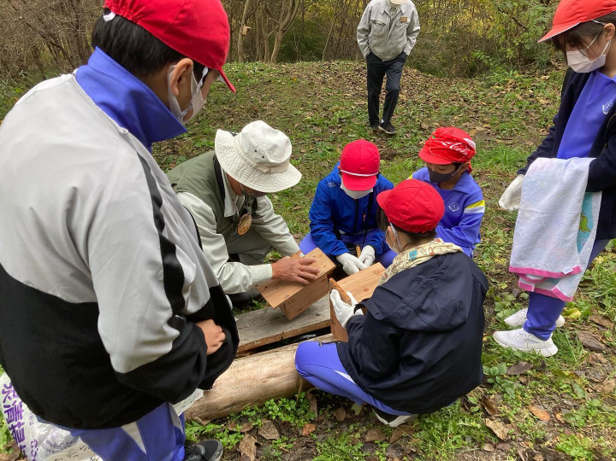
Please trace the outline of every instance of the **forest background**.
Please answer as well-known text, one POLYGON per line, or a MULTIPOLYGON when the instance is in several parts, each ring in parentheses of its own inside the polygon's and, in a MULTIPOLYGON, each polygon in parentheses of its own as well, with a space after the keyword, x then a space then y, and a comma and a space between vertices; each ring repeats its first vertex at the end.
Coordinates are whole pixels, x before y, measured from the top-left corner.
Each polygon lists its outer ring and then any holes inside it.
MULTIPOLYGON (((519 69, 533 67, 544 68, 552 63, 554 56, 549 47, 538 45, 536 40, 546 31, 557 0, 416 0, 422 28, 421 37, 409 60, 409 65, 424 73, 442 77, 472 77, 498 67, 519 69)), ((362 58, 356 43, 356 26, 369 0, 223 0, 231 26, 230 53, 229 60, 239 62, 258 61, 267 63, 330 60, 358 60, 362 58)), ((35 80, 71 70, 86 62, 90 53, 89 38, 93 23, 102 13, 102 0, 0 0, 0 81, 22 80, 34 72, 35 80)))

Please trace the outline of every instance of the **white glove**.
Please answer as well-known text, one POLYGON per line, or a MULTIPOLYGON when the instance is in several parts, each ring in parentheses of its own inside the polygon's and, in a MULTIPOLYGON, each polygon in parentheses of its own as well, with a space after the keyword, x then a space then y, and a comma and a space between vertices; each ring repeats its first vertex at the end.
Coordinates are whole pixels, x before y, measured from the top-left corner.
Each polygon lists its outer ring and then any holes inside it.
POLYGON ((355 274, 361 270, 366 269, 367 266, 358 258, 354 256, 349 253, 344 253, 336 257, 338 261, 343 266, 343 270, 349 275, 355 274))
POLYGON ((340 294, 337 290, 333 289, 330 294, 330 299, 334 308, 335 314, 342 327, 345 328, 350 318, 355 315, 363 315, 363 312, 360 310, 354 313, 354 309, 357 304, 357 302, 351 293, 352 292, 347 292, 347 294, 351 300, 351 305, 348 304, 342 301, 340 294))
POLYGON ((523 183, 524 175, 518 175, 513 181, 507 188, 504 192, 499 201, 499 205, 502 209, 510 211, 518 210, 520 205, 522 192, 522 187, 523 183))
POLYGON ((367 267, 371 266, 373 263, 375 259, 375 250, 372 246, 368 245, 363 248, 359 257, 360 262, 361 262, 367 267))

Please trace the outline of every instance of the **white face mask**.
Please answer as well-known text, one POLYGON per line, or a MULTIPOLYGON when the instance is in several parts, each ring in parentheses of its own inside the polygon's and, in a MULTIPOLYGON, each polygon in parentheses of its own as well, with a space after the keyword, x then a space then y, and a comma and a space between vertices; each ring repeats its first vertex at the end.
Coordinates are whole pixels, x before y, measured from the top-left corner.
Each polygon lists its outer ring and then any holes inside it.
POLYGON ((386 242, 390 249, 396 253, 397 254, 398 254, 402 251, 402 247, 397 233, 393 226, 390 223, 389 228, 394 236, 398 249, 397 249, 389 244, 386 238, 386 242))
POLYGON ((373 192, 373 188, 363 191, 353 191, 346 188, 342 182, 340 188, 350 197, 355 200, 358 200, 368 195, 373 192))
POLYGON ((572 50, 566 52, 568 65, 577 73, 588 73, 601 68, 605 65, 608 51, 611 46, 611 40, 607 43, 600 56, 596 60, 591 60, 583 53, 586 51, 594 44, 598 37, 596 37, 590 44, 588 47, 583 50, 572 50))
POLYGON ((183 112, 180 107, 178 101, 171 88, 170 81, 171 75, 176 66, 171 66, 168 75, 168 93, 170 110, 173 114, 183 125, 195 117, 205 105, 206 101, 203 97, 201 89, 209 70, 206 66, 202 75, 201 81, 197 82, 193 72, 191 72, 191 101, 188 107, 183 112), (192 113, 189 117, 185 119, 186 114, 192 109, 192 113))
POLYGON ((389 6, 392 9, 399 8, 400 6, 401 5, 397 3, 393 3, 392 0, 388 0, 389 6))

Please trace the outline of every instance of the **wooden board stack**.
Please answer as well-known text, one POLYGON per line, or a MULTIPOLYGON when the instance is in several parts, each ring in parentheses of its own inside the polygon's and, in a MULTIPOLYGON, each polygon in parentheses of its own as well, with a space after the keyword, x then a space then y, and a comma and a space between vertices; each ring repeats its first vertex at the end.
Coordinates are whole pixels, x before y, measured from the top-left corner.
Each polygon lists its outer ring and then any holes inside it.
MULTIPOLYGON (((328 287, 327 276, 335 269, 335 265, 321 250, 317 248, 305 256, 315 258, 316 262, 312 264, 312 267, 316 267, 320 269, 320 273, 317 279, 308 285, 303 285, 296 282, 290 282, 279 280, 272 280, 256 287, 261 294, 270 305, 274 308, 280 308, 288 320, 293 319, 310 307, 314 303, 328 294, 328 287)), ((296 254, 291 258, 298 258, 302 256, 296 254)))

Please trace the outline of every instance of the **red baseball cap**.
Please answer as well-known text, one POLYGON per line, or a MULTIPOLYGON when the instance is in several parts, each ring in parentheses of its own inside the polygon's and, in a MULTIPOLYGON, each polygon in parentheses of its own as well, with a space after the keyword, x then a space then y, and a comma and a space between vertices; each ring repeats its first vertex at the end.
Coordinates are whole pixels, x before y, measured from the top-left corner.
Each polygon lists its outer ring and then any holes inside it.
POLYGON ((362 191, 370 189, 375 186, 380 168, 380 156, 378 148, 376 145, 366 140, 360 139, 347 144, 343 149, 339 166, 343 184, 347 189, 355 191, 362 191))
POLYGON ((562 0, 558 6, 553 20, 553 24, 552 28, 539 42, 548 40, 560 34, 572 29, 582 23, 591 21, 616 11, 616 1, 612 0, 562 0))
POLYGON ((227 14, 219 0, 105 0, 105 6, 114 14, 122 17, 142 27, 171 48, 208 68, 217 70, 224 81, 231 91, 236 91, 222 70, 228 54, 230 32, 227 14))
POLYGON ((419 157, 426 162, 439 165, 445 165, 453 163, 468 163, 476 154, 476 147, 475 143, 467 133, 460 129, 451 127, 437 129, 426 142, 419 153, 419 157))
POLYGON ((420 233, 428 232, 436 229, 444 214, 444 203, 438 192, 429 184, 419 180, 409 179, 400 183, 392 189, 380 193, 377 197, 377 202, 383 210, 389 221, 407 232, 420 233))

